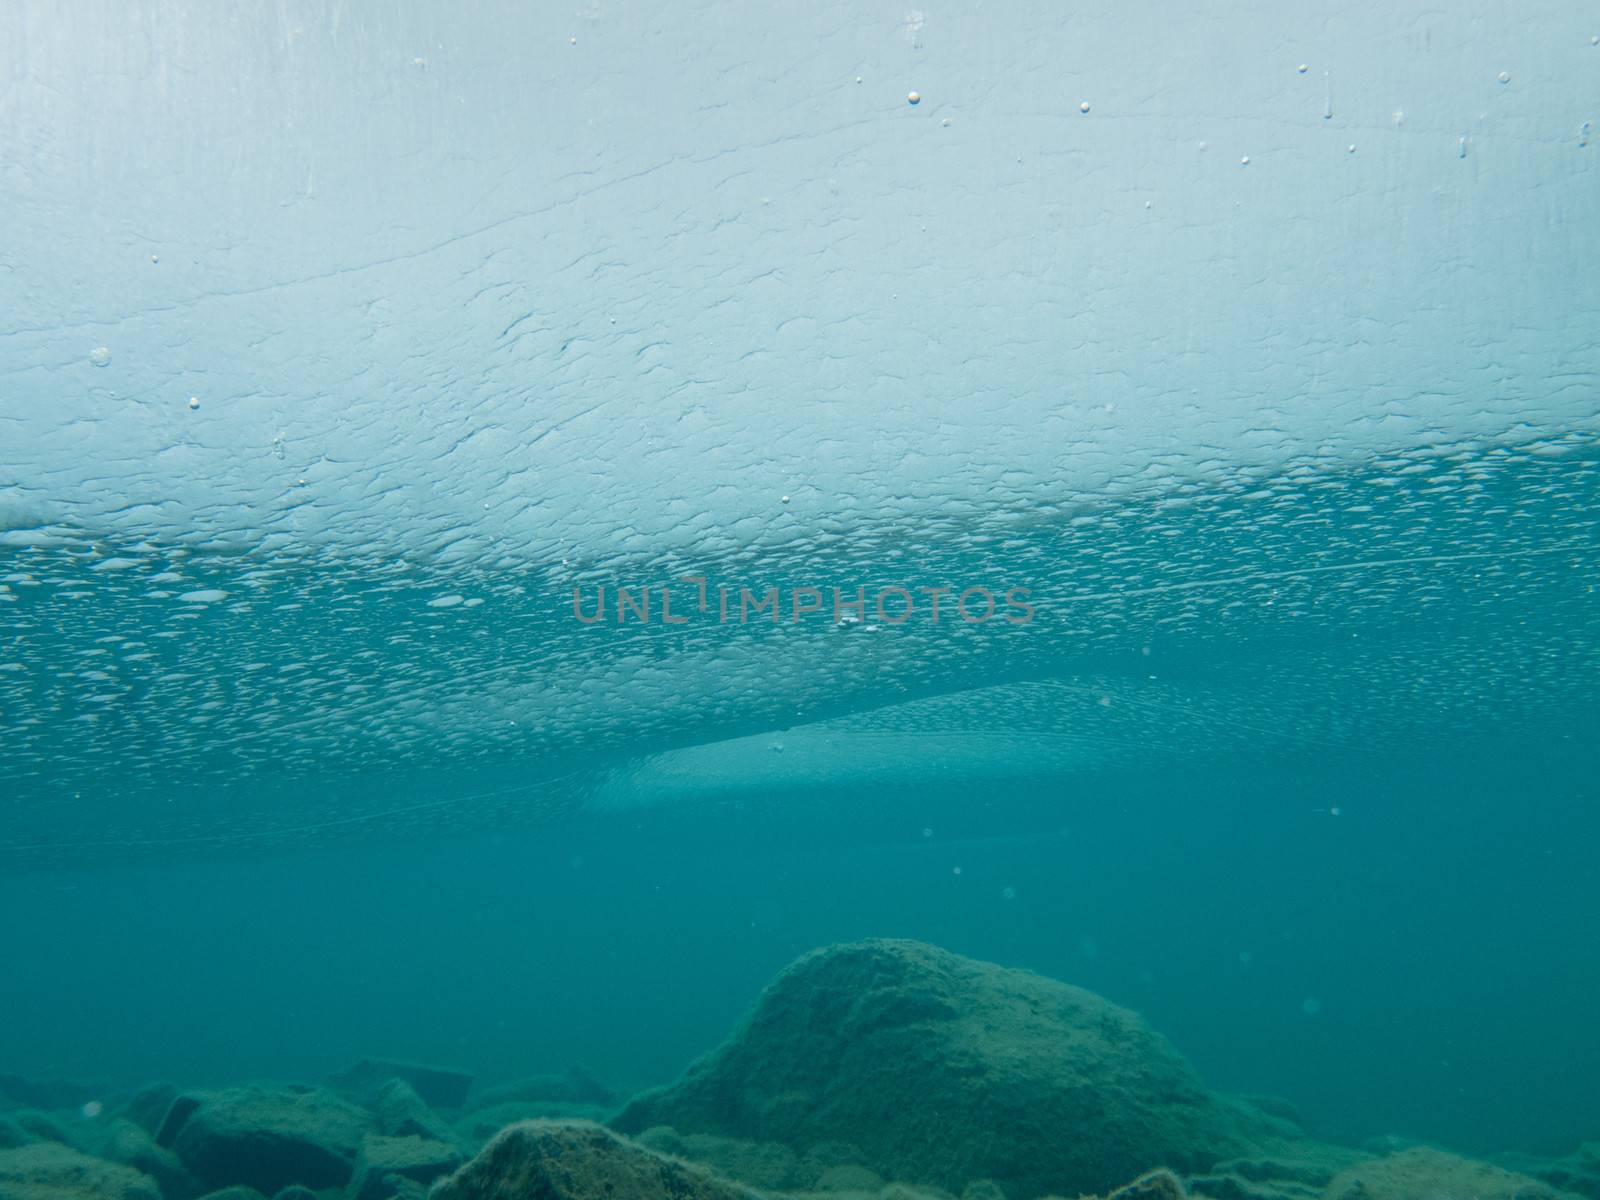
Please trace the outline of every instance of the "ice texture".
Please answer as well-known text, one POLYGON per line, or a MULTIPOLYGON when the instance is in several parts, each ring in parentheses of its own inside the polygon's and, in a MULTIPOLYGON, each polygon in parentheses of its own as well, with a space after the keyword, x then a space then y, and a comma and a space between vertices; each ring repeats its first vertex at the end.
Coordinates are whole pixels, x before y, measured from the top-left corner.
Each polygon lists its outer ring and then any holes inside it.
POLYGON ((1129 739, 1182 752, 1212 743, 1181 712, 1318 746, 1454 729, 1464 712, 1571 713, 1593 671, 1600 274, 1592 14, 1572 0, 1515 5, 1118 4, 1093 11, 1008 3, 917 11, 861 4, 529 5, 85 3, 15 0, 0 9, 0 780, 13 802, 0 844, 29 861, 105 847, 212 845, 490 811, 647 803, 685 769, 770 787, 774 768, 739 739, 875 712, 914 744, 941 703, 953 730, 1053 747, 1014 732, 1009 700, 975 730, 962 697, 1057 686, 1092 703, 1044 705, 1052 729, 1103 760, 1129 739), (687 574, 753 587, 1025 585, 1040 604, 1034 623, 581 625, 569 608, 573 586, 665 585, 687 574), (1152 681, 1186 662, 1197 677, 1181 695, 1139 710, 1152 681))

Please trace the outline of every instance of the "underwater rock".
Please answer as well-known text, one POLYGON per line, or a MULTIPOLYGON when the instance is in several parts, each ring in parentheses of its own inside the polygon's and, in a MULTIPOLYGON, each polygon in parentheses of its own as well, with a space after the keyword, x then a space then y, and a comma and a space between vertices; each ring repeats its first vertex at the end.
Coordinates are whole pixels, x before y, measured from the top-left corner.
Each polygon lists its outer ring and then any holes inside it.
POLYGON ((1286 1098, 1270 1095, 1251 1093, 1227 1093, 1231 1099, 1247 1104, 1271 1117, 1289 1123, 1301 1130, 1306 1130, 1306 1123, 1297 1106, 1286 1098))
POLYGON ((170 1083, 162 1082, 148 1085, 136 1092, 122 1108, 122 1116, 138 1125, 153 1137, 159 1130, 166 1113, 180 1093, 178 1088, 170 1083))
POLYGON ((504 1129, 475 1158, 450 1177, 434 1185, 429 1200, 523 1200, 527 1196, 545 1200, 591 1200, 597 1196, 613 1200, 755 1200, 756 1194, 734 1183, 715 1178, 696 1167, 659 1154, 588 1121, 529 1121, 504 1129))
POLYGON ((1213 1200, 1321 1200, 1325 1187, 1335 1176, 1357 1164, 1372 1160, 1372 1154, 1337 1146, 1307 1141, 1294 1145, 1292 1153, 1234 1159, 1218 1163, 1204 1173, 1188 1175, 1186 1182, 1191 1194, 1213 1200))
POLYGON ((658 1125, 760 1141, 781 1141, 804 1151, 826 1140, 848 1140, 862 1149, 862 1164, 886 1178, 936 1185, 956 1192, 973 1179, 989 1178, 1018 1200, 1053 1192, 1103 1194, 1161 1163, 1185 1171, 1299 1139, 1299 1131, 1251 1106, 1208 1092, 1186 1060, 1136 1015, 1090 992, 1031 973, 978 962, 914 941, 872 940, 813 951, 779 974, 732 1037, 673 1084, 638 1096, 614 1119, 613 1127, 630 1134, 658 1125))
POLYGON ((1498 1158, 1498 1165, 1537 1179, 1550 1186, 1580 1195, 1592 1200, 1600 1200, 1600 1142, 1583 1143, 1573 1154, 1557 1159, 1541 1159, 1524 1155, 1505 1155, 1498 1158))
POLYGON ((299 1085, 279 1087, 255 1086, 183 1094, 173 1103, 158 1134, 157 1143, 172 1150, 201 1182, 212 1187, 243 1183, 268 1194, 295 1182, 316 1189, 344 1186, 350 1179, 364 1138, 375 1130, 375 1120, 369 1113, 323 1089, 299 1085))
POLYGON ((1527 1176, 1430 1148, 1414 1148, 1354 1166, 1335 1177, 1325 1190, 1325 1200, 1418 1200, 1436 1197, 1469 1197, 1473 1200, 1572 1200, 1574 1194, 1556 1189, 1527 1176))
POLYGON ((370 1103, 389 1080, 398 1078, 407 1082, 427 1104, 435 1108, 461 1109, 465 1104, 474 1077, 468 1073, 455 1070, 385 1059, 364 1059, 327 1079, 330 1085, 366 1103, 370 1103))
POLYGON ((817 1178, 815 1189, 822 1192, 843 1193, 876 1193, 884 1187, 886 1181, 869 1169, 853 1163, 828 1168, 817 1178))
POLYGON ((1110 1193, 1106 1200, 1188 1200, 1188 1193, 1182 1181, 1168 1169, 1157 1169, 1110 1193))
POLYGON ((19 1124, 7 1116, 0 1116, 0 1150, 10 1149, 32 1144, 39 1140, 19 1124))
POLYGON ((776 1142, 757 1143, 705 1134, 682 1135, 670 1127, 658 1126, 642 1132, 633 1140, 657 1153, 679 1157, 707 1167, 726 1178, 757 1188, 769 1190, 811 1190, 827 1166, 810 1157, 802 1158, 792 1148, 776 1142))
POLYGON ((154 1180, 131 1168, 106 1162, 57 1143, 40 1142, 32 1145, 0 1152, 0 1200, 163 1200, 154 1180))
POLYGON ((29 1108, 14 1110, 8 1114, 8 1120, 25 1133, 31 1141, 56 1142, 73 1146, 79 1150, 87 1148, 77 1145, 72 1134, 61 1120, 52 1114, 29 1108))
POLYGON ((133 1168, 154 1179, 166 1200, 184 1200, 197 1194, 201 1190, 174 1152, 158 1145, 144 1128, 130 1120, 118 1118, 112 1121, 105 1131, 95 1153, 108 1161, 133 1168))
POLYGON ((449 1124, 429 1107, 405 1080, 393 1078, 379 1090, 374 1102, 374 1109, 378 1122, 379 1132, 384 1136, 396 1138, 413 1136, 444 1143, 455 1143, 456 1134, 449 1124))
POLYGON ((517 1101, 474 1110, 457 1121, 458 1139, 473 1147, 480 1147, 507 1126, 530 1120, 591 1120, 603 1123, 611 1109, 587 1104, 577 1104, 555 1101, 517 1101))
POLYGON ((369 1135, 363 1143, 349 1191, 352 1200, 388 1200, 400 1190, 399 1181, 405 1180, 425 1184, 450 1173, 462 1164, 464 1156, 454 1144, 414 1136, 392 1137, 369 1135))

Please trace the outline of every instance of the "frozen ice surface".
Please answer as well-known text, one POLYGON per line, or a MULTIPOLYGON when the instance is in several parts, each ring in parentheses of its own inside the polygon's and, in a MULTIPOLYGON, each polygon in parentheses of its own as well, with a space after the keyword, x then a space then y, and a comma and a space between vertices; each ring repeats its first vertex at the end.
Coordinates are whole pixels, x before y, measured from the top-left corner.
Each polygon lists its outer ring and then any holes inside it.
MULTIPOLYGON (((1099 690, 1090 706, 1052 706, 1053 736, 1026 751, 1066 764, 1125 745, 1208 746, 1173 696, 1141 711, 1150 675, 1189 666, 1218 719, 1318 745, 1451 730, 1466 711, 1569 712, 1592 675, 1600 293, 1596 150, 1571 133, 1592 119, 1594 51, 1578 4, 1388 6, 1142 3, 1058 14, 1007 4, 917 14, 845 4, 537 7, 404 5, 367 15, 329 1, 231 9, 195 3, 73 7, 23 0, 0 10, 0 783, 13 809, 0 840, 27 859, 109 846, 205 844, 492 811, 491 793, 523 807, 648 803, 688 768, 768 786, 777 767, 738 740, 914 701, 948 706, 954 730, 1019 740, 1003 714, 973 726, 961 695, 1009 696, 1021 679, 1099 690), (1041 607, 1032 626, 585 627, 571 618, 573 584, 666 582, 686 573, 760 587, 992 580, 1030 586, 1041 607)), ((908 708, 895 737, 915 739, 928 716, 908 708)), ((838 770, 867 770, 866 749, 834 756, 838 770)))

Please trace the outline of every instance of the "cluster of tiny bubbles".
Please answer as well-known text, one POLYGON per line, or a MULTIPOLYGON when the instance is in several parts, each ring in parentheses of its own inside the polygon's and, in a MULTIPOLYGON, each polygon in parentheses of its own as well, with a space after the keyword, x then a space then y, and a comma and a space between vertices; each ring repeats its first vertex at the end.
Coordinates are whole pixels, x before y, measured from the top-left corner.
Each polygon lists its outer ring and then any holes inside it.
POLYGON ((92 1120, 100 1116, 103 1111, 103 1105, 101 1101, 97 1100, 91 1100, 83 1104, 80 1111, 84 1119, 92 1120))

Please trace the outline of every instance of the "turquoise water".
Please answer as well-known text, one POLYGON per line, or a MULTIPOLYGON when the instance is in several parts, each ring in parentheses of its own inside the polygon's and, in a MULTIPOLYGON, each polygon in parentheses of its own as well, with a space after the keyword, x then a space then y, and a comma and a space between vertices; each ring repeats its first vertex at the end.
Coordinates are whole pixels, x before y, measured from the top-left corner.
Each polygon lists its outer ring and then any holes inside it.
POLYGON ((622 1093, 668 1081, 723 1038, 777 971, 811 948, 872 936, 909 937, 1086 987, 1145 1016, 1220 1090, 1285 1096, 1324 1139, 1415 1138, 1471 1154, 1561 1154, 1598 1137, 1593 999, 1600 982, 1595 735, 1600 726, 1600 223, 1596 222, 1594 34, 1570 5, 1399 16, 1347 6, 1315 24, 1262 6, 1183 15, 899 12, 589 9, 556 18, 490 4, 456 20, 409 4, 381 19, 314 2, 223 16, 181 3, 72 14, 25 2, 0 21, 0 619, 0 1074, 80 1079, 112 1096, 160 1078, 199 1087, 260 1078, 317 1080, 365 1055, 441 1063, 492 1083, 584 1064, 622 1093))

